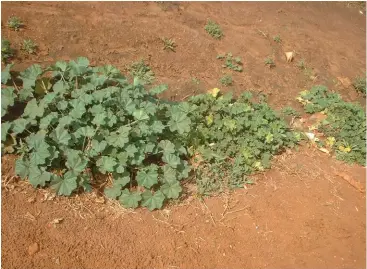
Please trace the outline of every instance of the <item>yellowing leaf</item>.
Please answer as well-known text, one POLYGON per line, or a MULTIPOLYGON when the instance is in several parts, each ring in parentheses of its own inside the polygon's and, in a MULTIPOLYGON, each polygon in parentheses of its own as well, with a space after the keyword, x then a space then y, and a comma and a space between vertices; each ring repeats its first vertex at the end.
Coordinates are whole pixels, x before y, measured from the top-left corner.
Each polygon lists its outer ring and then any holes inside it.
POLYGON ((319 148, 320 151, 327 154, 330 154, 329 150, 328 150, 325 148, 319 148))
POLYGON ((327 137, 326 142, 326 144, 330 147, 332 147, 335 143, 336 142, 335 137, 327 137))
POLYGON ((50 79, 45 77, 45 78, 40 79, 36 81, 35 86, 35 92, 40 95, 43 94, 44 94, 50 90, 52 86, 50 79))
POLYGON ((206 124, 210 126, 213 122, 213 114, 208 115, 210 116, 206 116, 206 121, 208 123, 206 124))
POLYGON ((216 88, 214 88, 208 91, 208 93, 214 97, 218 97, 217 96, 220 91, 220 89, 216 88))
POLYGON ((255 168, 260 171, 263 171, 264 169, 264 168, 261 163, 260 161, 257 161, 253 164, 254 168, 255 168))
POLYGON ((305 96, 305 95, 309 94, 310 91, 308 90, 303 90, 305 91, 301 91, 300 94, 301 96, 305 96))
POLYGON ((348 153, 351 151, 351 147, 350 146, 346 146, 346 147, 342 145, 340 145, 339 148, 339 150, 343 152, 348 153))

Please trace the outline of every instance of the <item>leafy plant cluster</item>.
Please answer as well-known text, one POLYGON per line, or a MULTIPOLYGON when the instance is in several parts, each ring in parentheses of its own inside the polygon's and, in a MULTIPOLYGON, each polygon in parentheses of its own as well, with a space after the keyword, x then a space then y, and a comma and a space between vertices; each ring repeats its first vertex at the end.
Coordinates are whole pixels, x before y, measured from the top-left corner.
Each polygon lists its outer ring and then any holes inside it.
MULTIPOLYGON (((15 51, 12 47, 11 49, 11 44, 9 40, 5 39, 2 39, 2 43, 1 58, 3 63, 8 63, 9 59, 15 56, 15 51)), ((22 44, 20 48, 22 50, 28 54, 35 54, 37 50, 38 46, 32 39, 24 39, 22 44)), ((7 26, 11 29, 17 32, 20 28, 24 27, 24 23, 22 22, 20 18, 14 16, 9 18, 7 22, 7 26)))
MULTIPOLYGON (((180 106, 167 103, 157 99, 156 95, 165 90, 167 86, 159 86, 147 92, 137 78, 131 86, 116 68, 108 65, 96 68, 89 67, 87 58, 79 58, 75 61, 59 62, 44 70, 38 65, 34 65, 20 73, 19 79, 23 80, 23 88, 18 91, 13 87, 7 87, 2 90, 2 120, 14 102, 26 102, 24 112, 18 119, 2 122, 2 149, 11 146, 15 147, 20 157, 16 162, 16 173, 22 178, 28 178, 32 186, 50 186, 60 195, 69 195, 79 189, 90 190, 93 176, 99 173, 107 175, 112 180, 112 186, 104 190, 108 197, 118 199, 126 207, 144 206, 151 210, 162 207, 165 200, 178 197, 182 189, 179 180, 187 178, 190 168, 185 158, 187 152, 179 138, 190 131, 190 120, 180 106)), ((8 73, 1 76, 5 84, 9 78, 8 73)))
POLYGON ((155 74, 147 64, 145 64, 144 60, 139 60, 139 61, 132 63, 132 65, 130 67, 130 73, 132 77, 137 78, 144 84, 151 84, 155 79, 155 74))
POLYGON ((205 194, 219 189, 239 187, 248 181, 247 176, 257 171, 261 171, 270 167, 270 161, 273 155, 279 153, 286 147, 292 147, 300 140, 300 135, 289 130, 285 122, 265 103, 251 102, 252 96, 250 92, 243 93, 236 101, 230 92, 221 96, 219 89, 215 88, 208 93, 191 97, 188 101, 190 108, 189 114, 192 124, 195 128, 191 130, 186 143, 189 147, 189 152, 194 156, 193 161, 196 173, 199 192, 205 194))
POLYGON ((220 83, 225 86, 229 86, 233 84, 233 81, 232 76, 227 74, 228 75, 224 75, 221 79, 220 77, 220 83))
POLYGON ((23 39, 22 50, 23 50, 29 54, 34 54, 36 52, 38 45, 31 39, 25 39, 24 41, 23 39))
POLYGON ((12 78, 10 72, 11 64, 2 73, 2 124, 1 137, 3 153, 16 151, 20 157, 16 162, 15 172, 23 179, 27 178, 34 187, 51 187, 60 195, 70 195, 74 192, 90 190, 97 175, 104 174, 110 183, 105 189, 106 196, 120 201, 123 206, 133 208, 144 206, 151 210, 161 208, 166 200, 178 198, 182 191, 181 180, 188 178, 190 170, 194 165, 199 192, 205 194, 218 189, 240 187, 250 182, 245 176, 269 167, 272 155, 296 144, 300 136, 290 131, 286 125, 268 105, 251 101, 251 93, 245 93, 235 100, 230 93, 221 96, 220 89, 213 89, 209 93, 191 97, 187 102, 169 102, 156 97, 168 88, 164 85, 153 87, 148 92, 137 76, 131 84, 114 66, 90 67, 88 59, 81 57, 74 61, 66 62, 61 61, 43 70, 39 65, 33 65, 19 74, 18 78, 12 78), (14 117, 12 110, 23 106, 20 116, 14 117), (13 81, 23 81, 23 86, 11 86, 13 81))
POLYGON ((225 55, 219 55, 218 54, 217 59, 224 59, 225 57, 225 64, 221 65, 223 66, 221 67, 228 68, 234 71, 241 72, 243 71, 242 62, 242 61, 240 57, 233 57, 232 53, 228 53, 225 55))
POLYGON ((11 48, 11 44, 10 41, 6 39, 2 39, 1 44, 1 58, 2 62, 6 63, 10 58, 14 56, 14 50, 15 49, 11 48))
POLYGON ((286 116, 291 116, 296 118, 300 117, 300 113, 293 108, 289 106, 287 106, 281 109, 281 113, 286 116))
POLYGON ((359 76, 355 78, 353 82, 353 86, 356 90, 357 91, 361 93, 365 94, 367 93, 366 88, 366 77, 359 76))
POLYGON ((7 26, 11 29, 15 31, 17 31, 24 26, 24 25, 20 18, 16 17, 17 16, 13 16, 9 18, 7 22, 7 26))
POLYGON ((321 146, 326 145, 335 150, 337 159, 345 161, 349 163, 357 163, 365 166, 366 158, 366 115, 364 109, 360 105, 343 101, 339 94, 329 92, 326 86, 315 86, 308 90, 301 92, 297 100, 301 102, 304 106, 305 112, 310 113, 322 112, 327 115, 327 118, 321 122, 319 129, 327 137, 325 142, 321 141, 321 146))
POLYGON ((271 57, 267 57, 264 62, 266 66, 269 66, 267 67, 271 68, 275 67, 275 63, 273 59, 271 57))
POLYGON ((221 28, 218 24, 211 20, 208 20, 208 21, 205 27, 204 28, 206 32, 214 38, 217 39, 221 39, 223 37, 223 33, 221 28))

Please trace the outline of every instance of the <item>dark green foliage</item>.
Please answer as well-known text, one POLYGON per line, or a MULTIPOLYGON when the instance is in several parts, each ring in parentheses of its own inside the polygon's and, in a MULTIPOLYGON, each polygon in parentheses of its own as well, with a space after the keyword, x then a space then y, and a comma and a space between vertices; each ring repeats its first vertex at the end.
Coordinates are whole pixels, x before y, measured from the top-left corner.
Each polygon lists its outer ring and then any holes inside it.
MULTIPOLYGON (((19 74, 18 79, 23 80, 23 87, 19 87, 19 91, 12 87, 2 88, 2 132, 1 136, 3 153, 16 151, 19 156, 15 168, 17 174, 23 179, 27 178, 34 187, 50 187, 60 195, 70 195, 79 190, 89 191, 96 173, 104 174, 111 179, 113 184, 105 189, 106 196, 113 199, 118 199, 122 205, 133 208, 144 206, 151 210, 162 207, 168 199, 177 199, 182 191, 181 180, 189 177, 190 168, 188 159, 195 165, 195 158, 200 157, 200 165, 195 169, 199 192, 206 193, 220 189, 241 187, 245 183, 249 182, 246 176, 269 167, 272 155, 279 153, 286 147, 292 147, 297 143, 299 135, 290 131, 286 125, 266 103, 253 103, 249 93, 245 93, 237 100, 233 100, 231 93, 221 96, 218 89, 213 89, 210 93, 191 97, 188 102, 173 103, 159 99, 156 96, 166 90, 167 86, 161 85, 147 91, 136 77, 131 85, 114 66, 90 67, 88 59, 81 57, 74 61, 57 63, 43 70, 39 65, 33 65, 19 74), (8 122, 3 117, 16 102, 25 103, 23 115, 8 122)), ((10 65, 2 73, 2 83, 6 84, 10 78, 10 65)))
POLYGON ((190 130, 191 120, 175 105, 159 101, 155 95, 167 89, 164 85, 154 88, 149 92, 136 80, 130 85, 114 66, 91 68, 86 58, 79 58, 75 61, 59 62, 44 70, 35 64, 23 72, 20 77, 23 81, 23 87, 18 94, 13 87, 2 89, 2 117, 9 107, 13 105, 15 100, 22 100, 27 102, 22 116, 14 121, 2 123, 2 142, 5 143, 11 135, 16 135, 16 141, 23 146, 16 148, 21 155, 16 165, 16 173, 23 178, 28 178, 33 186, 50 186, 60 195, 69 195, 80 188, 89 189, 93 171, 109 175, 113 180, 113 186, 106 188, 106 196, 119 199, 124 206, 135 207, 141 203, 151 210, 162 206, 164 201, 171 198, 177 198, 181 191, 179 180, 188 176, 190 168, 183 156, 186 152, 179 138, 190 130), (46 71, 54 71, 50 80, 51 87, 37 88, 46 71), (144 189, 145 193, 136 192, 137 187, 144 189))

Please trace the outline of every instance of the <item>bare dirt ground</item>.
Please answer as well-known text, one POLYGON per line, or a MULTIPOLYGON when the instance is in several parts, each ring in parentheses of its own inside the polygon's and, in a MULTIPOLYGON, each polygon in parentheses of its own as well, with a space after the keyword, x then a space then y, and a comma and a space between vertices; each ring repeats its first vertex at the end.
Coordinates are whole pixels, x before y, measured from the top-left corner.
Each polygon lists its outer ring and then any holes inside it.
MULTIPOLYGON (((26 183, 14 181, 14 156, 2 156, 2 268, 170 268, 366 268, 366 194, 347 182, 351 179, 365 186, 366 171, 364 167, 346 165, 321 152, 303 145, 299 149, 276 157, 271 170, 253 177, 257 184, 235 192, 201 200, 194 196, 184 196, 180 202, 168 205, 164 210, 152 212, 142 209, 128 211, 109 201, 105 201, 95 193, 68 198, 52 198, 47 190, 35 190, 26 183), (56 219, 63 219, 56 223, 50 223, 56 219)), ((230 52, 243 58, 245 72, 233 74, 234 86, 226 89, 238 93, 246 89, 268 94, 271 107, 278 108, 288 104, 298 107, 294 100, 299 91, 320 83, 339 93, 347 100, 364 103, 365 99, 356 93, 350 83, 355 76, 366 74, 366 23, 365 10, 358 3, 274 3, 162 3, 34 2, 2 2, 2 37, 9 39, 17 49, 24 38, 33 38, 40 46, 36 56, 26 56, 19 51, 14 68, 21 70, 34 63, 47 65, 61 59, 67 60, 80 56, 87 56, 94 65, 112 64, 124 71, 131 62, 144 58, 156 73, 157 83, 168 83, 170 90, 166 97, 177 100, 218 85, 223 72, 221 65, 216 59, 217 54, 230 52), (218 42, 206 34, 203 28, 209 18, 214 20, 223 28, 224 38, 218 42), (13 14, 24 20, 26 27, 19 32, 12 32, 5 27, 7 18, 13 14), (173 38, 178 46, 175 53, 163 51, 161 37, 173 38), (273 56, 277 67, 270 69, 264 66, 264 58, 273 56), (295 50, 295 62, 287 63, 283 52, 295 50), (297 62, 305 58, 307 71, 298 69, 297 62), (279 34, 283 40, 281 44, 274 42, 272 37, 279 34), (193 76, 201 80, 198 87, 192 82, 193 76)))

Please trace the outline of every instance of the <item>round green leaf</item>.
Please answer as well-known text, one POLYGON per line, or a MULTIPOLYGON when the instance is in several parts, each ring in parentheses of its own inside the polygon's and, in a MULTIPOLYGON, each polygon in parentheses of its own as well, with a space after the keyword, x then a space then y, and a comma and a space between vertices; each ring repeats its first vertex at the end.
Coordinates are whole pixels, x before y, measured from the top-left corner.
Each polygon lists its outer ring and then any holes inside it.
POLYGON ((96 163, 96 164, 99 168, 102 173, 111 172, 115 171, 114 170, 114 168, 117 163, 115 158, 106 156, 102 156, 96 163))
POLYGON ((177 181, 172 184, 165 184, 161 186, 161 189, 160 189, 167 198, 178 198, 182 190, 182 187, 181 187, 179 182, 177 181))
POLYGON ((137 181, 140 186, 143 186, 147 188, 151 188, 153 185, 158 183, 158 174, 156 171, 152 171, 150 170, 148 171, 139 171, 137 174, 137 181))
POLYGON ((142 206, 146 207, 151 211, 155 209, 161 209, 163 205, 165 198, 164 194, 160 191, 158 191, 153 194, 149 191, 145 191, 142 195, 143 200, 142 202, 142 206))
POLYGON ((51 188, 55 190, 59 196, 60 195, 70 196, 73 191, 77 188, 77 177, 73 173, 69 171, 70 172, 66 172, 62 178, 58 176, 54 176, 54 180, 52 180, 51 184, 51 188))
POLYGON ((109 188, 105 188, 104 192, 107 197, 111 199, 115 199, 119 196, 120 196, 122 191, 121 189, 121 185, 118 185, 114 184, 113 186, 109 188))
POLYGON ((71 138, 71 137, 67 130, 61 126, 58 126, 55 130, 54 132, 56 140, 56 142, 60 143, 61 144, 68 145, 69 141, 71 138))
POLYGON ((30 172, 30 168, 31 166, 29 162, 30 161, 25 161, 21 159, 18 159, 16 162, 15 169, 15 173, 23 179, 27 178, 30 172))
POLYGON ((129 190, 125 189, 124 189, 119 199, 120 203, 125 207, 130 208, 137 208, 139 205, 139 203, 142 199, 141 194, 138 192, 130 192, 129 190))

